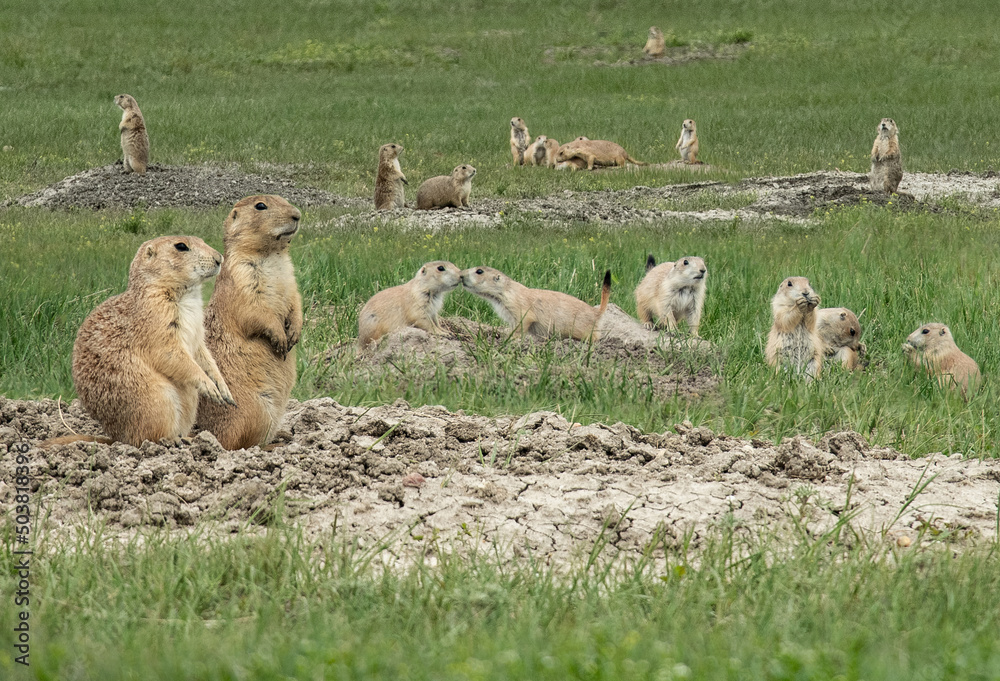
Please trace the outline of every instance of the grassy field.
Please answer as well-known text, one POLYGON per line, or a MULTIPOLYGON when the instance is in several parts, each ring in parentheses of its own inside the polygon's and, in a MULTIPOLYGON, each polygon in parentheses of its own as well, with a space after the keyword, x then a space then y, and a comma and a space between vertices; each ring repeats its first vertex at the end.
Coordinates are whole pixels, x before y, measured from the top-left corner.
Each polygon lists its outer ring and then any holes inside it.
MULTIPOLYGON (((985 170, 998 166, 995 135, 999 41, 991 2, 844 0, 820 5, 802 0, 595 2, 296 1, 275 6, 258 2, 52 2, 32 5, 16 0, 0 6, 0 202, 119 157, 115 93, 133 93, 148 120, 154 164, 230 164, 269 171, 348 196, 371 195, 377 146, 393 140, 406 146, 402 165, 413 186, 464 161, 479 168, 473 196, 518 197, 684 181, 687 174, 654 172, 603 174, 528 172, 509 168, 508 119, 522 115, 534 136, 613 138, 643 161, 669 162, 683 118, 698 120, 703 159, 719 168, 708 178, 725 179, 833 168, 863 172, 879 118, 896 118, 909 171, 985 170), (679 66, 594 66, 637 54, 654 23, 676 44, 705 51, 743 45, 737 59, 696 61, 679 66)), ((847 427, 915 456, 940 451, 996 457, 998 341, 998 221, 957 201, 944 213, 907 213, 867 205, 818 215, 813 227, 662 224, 611 229, 509 218, 497 229, 473 228, 429 234, 391 227, 333 226, 343 209, 308 209, 292 252, 308 311, 295 397, 331 396, 355 405, 405 399, 492 414, 551 408, 580 420, 620 420, 658 431, 686 418, 730 434, 771 438, 847 427), (323 365, 325 351, 355 336, 357 310, 375 290, 407 280, 422 262, 445 257, 462 267, 488 263, 525 282, 596 301, 600 271, 614 269, 613 302, 634 313, 632 294, 648 252, 662 260, 701 254, 709 266, 709 296, 701 333, 718 346, 719 390, 700 399, 653 400, 621 381, 592 378, 584 385, 545 379, 527 389, 503 379, 355 382, 349 366, 323 365), (786 275, 808 275, 826 305, 845 305, 861 315, 872 364, 857 377, 833 370, 814 386, 775 377, 762 361, 771 295, 786 275), (906 367, 899 345, 922 321, 945 321, 986 375, 985 387, 966 404, 906 367)), ((484 555, 467 562, 446 558, 387 575, 339 539, 308 542, 291 530, 223 541, 152 536, 121 547, 90 536, 38 545, 32 676, 39 679, 135 678, 656 679, 995 678, 1000 672, 995 545, 901 554, 836 537, 742 538, 721 527, 696 556, 674 551, 665 573, 644 564, 558 573, 530 562, 504 567, 484 555)), ((128 263, 143 240, 166 233, 195 233, 220 250, 223 208, 55 213, 31 209, 0 209, 0 394, 15 398, 73 397, 69 357, 76 328, 96 303, 124 288, 128 263)), ((450 296, 444 313, 495 323, 489 307, 459 291, 450 296)), ((14 622, 13 571, 0 570, 0 627, 14 622)), ((14 669, 7 637, 2 637, 0 677, 14 669)), ((8 523, 0 559, 14 564, 8 523)))
MULTIPOLYGON (((88 528, 74 541, 60 543, 34 562, 31 668, 38 679, 440 679, 628 679, 637 681, 675 679, 987 679, 1000 674, 995 632, 1000 623, 1000 568, 995 547, 966 548, 955 556, 944 542, 927 552, 905 551, 861 543, 849 548, 829 535, 754 539, 725 526, 695 557, 683 549, 669 550, 667 566, 655 569, 648 561, 610 562, 584 551, 577 566, 564 573, 527 559, 500 568, 485 547, 465 560, 449 556, 447 542, 429 543, 427 560, 402 571, 379 570, 380 545, 362 549, 331 536, 309 542, 292 530, 272 530, 265 536, 240 535, 220 541, 202 535, 177 540, 158 533, 122 545, 88 528)), ((16 671, 9 645, 0 649, 0 672, 7 678, 16 671)), ((6 597, 0 603, 1 621, 14 622, 17 610, 6 597)), ((15 579, 0 577, 5 593, 12 593, 15 579)))

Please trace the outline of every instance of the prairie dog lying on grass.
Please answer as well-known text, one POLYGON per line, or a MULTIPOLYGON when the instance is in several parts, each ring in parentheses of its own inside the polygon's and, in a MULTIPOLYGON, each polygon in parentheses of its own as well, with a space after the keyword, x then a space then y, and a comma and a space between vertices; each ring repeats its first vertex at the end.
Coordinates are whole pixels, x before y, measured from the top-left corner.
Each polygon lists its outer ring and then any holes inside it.
POLYGON ((424 264, 412 279, 406 283, 378 292, 367 301, 358 316, 359 331, 358 344, 362 351, 368 350, 378 342, 381 337, 394 331, 410 326, 422 329, 437 336, 445 333, 439 323, 439 316, 446 294, 461 284, 461 273, 455 265, 446 261, 435 261, 424 264))
POLYGON ((936 377, 940 385, 953 389, 958 389, 963 397, 967 397, 968 392, 977 388, 982 376, 977 363, 958 348, 948 327, 940 323, 929 323, 922 326, 910 334, 903 346, 904 352, 916 366, 925 368, 929 375, 936 377))
POLYGON ((596 329, 597 323, 606 310, 610 296, 611 278, 610 269, 605 273, 600 305, 595 308, 572 296, 561 292, 526 287, 493 268, 482 266, 461 271, 461 280, 467 290, 489 302, 499 316, 520 335, 528 333, 541 338, 552 336, 596 341, 599 335, 596 329))
POLYGON ((765 351, 768 364, 775 368, 786 367, 798 374, 804 373, 811 378, 818 378, 821 372, 823 352, 823 346, 816 329, 816 310, 820 303, 820 297, 813 291, 806 277, 789 277, 782 282, 772 300, 773 321, 765 351))
POLYGON ((586 162, 586 169, 591 170, 596 166, 623 166, 630 162, 636 165, 647 165, 633 158, 618 144, 604 140, 581 140, 562 146, 556 154, 556 163, 568 162, 574 159, 580 159, 586 162))
POLYGON ((638 318, 650 330, 658 323, 672 331, 676 330, 679 322, 686 322, 692 335, 697 338, 706 295, 706 281, 707 271, 703 258, 690 256, 656 266, 654 255, 648 255, 646 267, 646 275, 635 290, 638 318))

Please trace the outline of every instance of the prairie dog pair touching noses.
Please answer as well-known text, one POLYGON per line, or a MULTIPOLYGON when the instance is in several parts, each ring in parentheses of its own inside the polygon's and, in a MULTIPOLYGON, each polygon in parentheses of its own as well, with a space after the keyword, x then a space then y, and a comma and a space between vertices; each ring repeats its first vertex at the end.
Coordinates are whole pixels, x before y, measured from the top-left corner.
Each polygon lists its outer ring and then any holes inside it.
POLYGON ((904 352, 917 367, 923 367, 930 376, 935 376, 941 386, 959 390, 963 397, 967 397, 969 391, 977 388, 981 379, 981 374, 977 363, 958 348, 948 327, 940 323, 930 323, 922 326, 910 334, 903 346, 904 352))

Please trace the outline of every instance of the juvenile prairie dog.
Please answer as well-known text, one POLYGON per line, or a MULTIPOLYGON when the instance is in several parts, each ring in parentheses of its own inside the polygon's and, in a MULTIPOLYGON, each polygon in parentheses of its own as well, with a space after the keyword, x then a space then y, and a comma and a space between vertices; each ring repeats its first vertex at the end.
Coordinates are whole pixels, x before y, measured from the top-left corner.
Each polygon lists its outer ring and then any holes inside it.
POLYGON ((650 330, 658 323, 672 331, 676 330, 679 322, 685 321, 692 335, 697 338, 706 295, 706 267, 703 258, 692 256, 681 258, 676 261, 656 265, 654 255, 648 255, 646 267, 646 275, 635 290, 638 318, 650 330))
POLYGON ((498 270, 486 266, 467 269, 461 272, 461 282, 468 291, 490 303, 496 313, 520 335, 527 333, 543 339, 552 336, 596 341, 600 337, 595 327, 608 306, 611 283, 610 269, 605 273, 600 305, 595 308, 572 296, 561 292, 528 288, 508 277, 498 270))
POLYGON ((649 57, 654 58, 662 57, 665 53, 665 41, 664 36, 661 30, 655 26, 649 28, 647 41, 643 49, 644 54, 649 57))
POLYGON ((548 137, 544 135, 539 135, 531 145, 527 149, 524 154, 525 164, 533 166, 548 166, 547 160, 549 145, 548 137))
POLYGON ((436 335, 445 333, 439 323, 439 316, 446 294, 461 284, 461 273, 455 265, 446 261, 435 261, 424 264, 413 278, 406 283, 378 292, 367 301, 358 316, 359 332, 358 343, 361 350, 370 349, 385 335, 402 328, 412 326, 436 335))
POLYGON ((824 308, 816 310, 817 322, 817 331, 823 346, 823 352, 826 359, 838 362, 845 368, 852 371, 860 367, 860 360, 864 357, 866 350, 865 345, 861 341, 861 328, 858 318, 850 309, 842 308, 824 308))
POLYGON ((697 156, 699 149, 699 145, 695 121, 692 119, 687 119, 683 121, 681 135, 675 147, 679 152, 682 160, 685 164, 698 164, 697 156))
POLYGON ((544 144, 544 157, 542 165, 553 169, 556 165, 555 157, 560 147, 559 141, 551 138, 547 138, 544 144))
POLYGON ((278 195, 255 195, 239 200, 224 222, 225 258, 205 315, 206 341, 236 400, 236 407, 223 408, 202 398, 199 406, 198 427, 211 431, 226 449, 238 449, 267 444, 273 437, 284 414, 296 376, 296 345, 300 339, 303 323, 302 305, 289 252, 289 244, 299 227, 300 211, 278 195))
POLYGON ((123 115, 119 126, 124 168, 126 173, 133 172, 140 174, 145 174, 148 165, 149 155, 149 140, 143 116, 134 97, 128 94, 119 94, 114 99, 115 104, 123 110, 123 115))
POLYGON ((925 368, 929 375, 935 377, 941 386, 956 389, 965 397, 970 389, 975 390, 981 379, 980 371, 976 362, 958 348, 948 327, 940 323, 930 323, 922 326, 909 335, 902 347, 905 353, 916 366, 925 368))
MULTIPOLYGON (((191 236, 164 236, 143 243, 131 263, 127 290, 100 303, 83 322, 75 340, 72 362, 73 383, 83 405, 112 440, 139 446, 145 440, 174 439, 188 435, 195 422, 199 396, 212 403, 233 405, 233 397, 205 342, 201 284, 219 272, 222 256, 199 238, 191 236)), ((80 435, 47 440, 46 445, 85 440, 107 441, 80 435)))
POLYGON ((874 142, 871 154, 871 165, 870 182, 873 190, 891 193, 896 192, 903 176, 901 153, 898 138, 898 127, 892 118, 883 118, 877 129, 878 134, 874 142))
POLYGON ((375 184, 374 201, 376 210, 381 211, 404 207, 404 185, 409 184, 401 170, 399 156, 404 150, 403 146, 393 143, 381 145, 379 152, 379 160, 375 184))
POLYGON ((450 176, 437 176, 429 179, 422 183, 418 190, 417 197, 417 208, 421 210, 427 210, 447 207, 468 208, 471 191, 471 182, 476 173, 476 169, 470 165, 464 164, 454 168, 450 176))
POLYGON ((511 127, 510 138, 510 146, 513 159, 513 165, 517 166, 524 165, 525 161, 524 156, 530 142, 530 136, 524 120, 519 117, 513 117, 510 122, 511 127))
POLYGON ((822 342, 817 333, 816 324, 816 310, 820 303, 820 297, 813 291, 806 277, 789 277, 782 282, 772 300, 773 325, 770 331, 766 348, 766 358, 769 365, 776 368, 784 366, 799 374, 804 373, 813 378, 818 378, 821 372, 823 352, 822 342))
POLYGON ((618 144, 603 140, 580 140, 560 147, 556 157, 556 163, 567 162, 576 157, 586 162, 587 169, 592 170, 595 166, 623 166, 629 163, 640 165, 647 164, 633 158, 618 144))

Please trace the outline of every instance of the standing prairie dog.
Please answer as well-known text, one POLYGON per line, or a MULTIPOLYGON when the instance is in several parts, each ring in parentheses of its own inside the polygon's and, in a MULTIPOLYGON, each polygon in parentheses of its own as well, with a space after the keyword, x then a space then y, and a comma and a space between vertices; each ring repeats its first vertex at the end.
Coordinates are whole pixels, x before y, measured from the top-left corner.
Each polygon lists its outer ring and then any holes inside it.
POLYGON ((581 140, 559 147, 556 157, 556 163, 568 162, 574 159, 580 159, 586 162, 587 169, 592 171, 595 166, 625 166, 628 162, 637 165, 648 165, 633 158, 618 144, 604 140, 581 140))
MULTIPOLYGON (((73 349, 72 370, 74 386, 84 407, 112 439, 138 447, 145 440, 174 439, 188 435, 195 422, 199 397, 217 404, 233 404, 233 397, 204 340, 201 283, 218 273, 223 257, 199 238, 190 236, 164 236, 143 243, 131 263, 127 290, 104 301, 89 314, 79 329, 73 349)), ((108 441, 86 436, 69 436, 47 441, 45 446, 83 440, 108 441)))
POLYGON ((548 138, 544 135, 539 135, 532 144, 528 146, 524 153, 524 159, 525 165, 538 166, 546 165, 545 161, 548 138))
POLYGON ((556 162, 555 158, 560 146, 559 142, 556 140, 551 138, 547 138, 544 145, 545 149, 543 163, 541 164, 552 169, 556 166, 556 162))
POLYGON ((510 146, 513 159, 513 165, 518 166, 525 164, 525 160, 524 155, 529 145, 530 140, 530 136, 524 120, 519 117, 513 117, 510 122, 511 127, 510 138, 510 146))
POLYGON ((706 295, 706 268, 703 258, 689 256, 657 266, 653 254, 647 257, 646 274, 635 291, 638 318, 650 330, 659 322, 671 331, 676 330, 679 322, 686 322, 691 334, 697 338, 706 295))
POLYGON ((870 182, 873 190, 890 193, 896 192, 903 176, 901 153, 898 138, 898 127, 892 118, 883 118, 877 129, 878 133, 872 148, 870 182))
POLYGON ((647 57, 656 58, 662 57, 665 53, 665 41, 664 36, 661 30, 654 25, 649 29, 647 41, 642 51, 647 57))
POLYGON ((145 174, 148 165, 149 155, 149 140, 143 116, 134 97, 128 94, 119 94, 114 99, 115 104, 123 110, 123 115, 119 126, 124 168, 126 173, 133 172, 140 174, 145 174))
POLYGON ((446 333, 439 323, 439 316, 446 294, 461 284, 461 273, 455 265, 446 261, 435 261, 424 264, 413 278, 406 283, 380 291, 370 298, 359 313, 358 319, 359 331, 358 344, 362 351, 370 349, 385 335, 408 326, 416 327, 435 335, 446 333))
POLYGON ((968 391, 976 389, 981 379, 980 371, 976 362, 958 348, 948 327, 940 323, 930 323, 922 326, 909 335, 902 347, 905 353, 916 366, 925 368, 929 375, 935 377, 941 386, 959 390, 963 397, 967 396, 968 391))
POLYGON ((817 333, 816 324, 816 311, 821 299, 813 290, 807 277, 789 277, 782 282, 772 300, 773 325, 770 331, 765 353, 768 364, 776 368, 784 366, 799 374, 804 373, 813 378, 818 378, 821 372, 823 352, 822 342, 817 333))
POLYGON ((474 267, 461 272, 461 282, 467 290, 490 303, 496 313, 520 335, 528 333, 544 339, 551 336, 596 341, 599 336, 596 327, 609 302, 611 281, 610 269, 605 274, 599 308, 595 308, 572 296, 561 292, 528 288, 490 267, 474 267))
POLYGON ((375 184, 374 201, 376 210, 381 211, 404 207, 404 185, 409 184, 401 170, 399 156, 404 150, 403 146, 393 143, 381 145, 379 152, 379 159, 375 184))
POLYGON ((296 345, 300 339, 303 323, 302 305, 288 248, 299 227, 300 211, 278 195, 255 195, 239 200, 224 222, 225 257, 205 316, 206 341, 236 400, 236 408, 222 408, 202 398, 199 406, 198 427, 211 431, 226 449, 238 449, 267 444, 276 433, 296 378, 296 345))
POLYGON ((476 173, 476 169, 470 165, 464 164, 454 168, 450 176, 437 176, 429 179, 422 183, 418 190, 417 197, 417 208, 421 210, 428 210, 447 207, 468 208, 471 191, 471 182, 476 173))
POLYGON ((683 121, 681 135, 675 147, 679 152, 682 160, 685 164, 698 164, 697 156, 699 149, 699 143, 696 128, 696 122, 692 119, 687 119, 683 121))
POLYGON ((850 309, 842 308, 824 308, 816 310, 817 324, 817 333, 822 343, 825 358, 839 363, 845 368, 852 371, 860 367, 860 359, 864 357, 866 350, 865 345, 861 342, 861 328, 858 318, 850 309))

